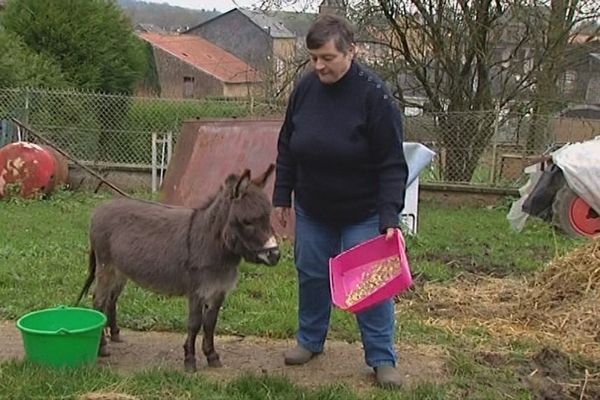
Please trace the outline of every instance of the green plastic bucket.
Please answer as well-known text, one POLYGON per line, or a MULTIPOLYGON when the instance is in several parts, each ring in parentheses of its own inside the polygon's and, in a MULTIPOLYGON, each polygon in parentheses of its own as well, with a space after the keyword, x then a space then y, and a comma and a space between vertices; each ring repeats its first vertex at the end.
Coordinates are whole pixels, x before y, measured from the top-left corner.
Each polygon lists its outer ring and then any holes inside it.
POLYGON ((37 364, 54 367, 75 367, 96 362, 102 331, 106 323, 105 315, 95 310, 75 307, 57 307, 31 312, 21 317, 17 322, 17 326, 21 332, 27 360, 37 364))

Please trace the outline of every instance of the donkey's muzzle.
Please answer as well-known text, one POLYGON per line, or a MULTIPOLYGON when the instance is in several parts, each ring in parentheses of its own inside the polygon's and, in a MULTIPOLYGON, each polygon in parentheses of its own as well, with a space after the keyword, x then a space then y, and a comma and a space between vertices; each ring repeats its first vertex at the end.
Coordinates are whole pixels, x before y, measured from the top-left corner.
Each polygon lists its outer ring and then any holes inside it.
POLYGON ((267 249, 258 253, 257 258, 263 263, 269 266, 273 266, 277 264, 280 258, 280 252, 278 248, 273 248, 271 249, 267 249))
POLYGON ((259 261, 264 264, 271 266, 273 266, 277 264, 280 258, 280 251, 276 239, 273 237, 271 237, 260 251, 256 255, 259 261))

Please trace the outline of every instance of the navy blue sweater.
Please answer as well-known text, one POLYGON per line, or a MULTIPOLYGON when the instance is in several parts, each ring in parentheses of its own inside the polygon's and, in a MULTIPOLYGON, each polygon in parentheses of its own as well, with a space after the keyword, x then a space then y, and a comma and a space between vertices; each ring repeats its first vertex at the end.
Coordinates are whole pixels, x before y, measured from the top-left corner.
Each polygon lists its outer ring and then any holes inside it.
POLYGON ((403 134, 401 115, 385 85, 374 73, 354 61, 349 70, 339 81, 329 85, 321 83, 316 74, 312 72, 303 77, 294 90, 290 98, 284 122, 279 136, 276 175, 272 204, 277 207, 290 207, 292 192, 295 200, 310 215, 325 222, 338 226, 355 223, 378 213, 380 231, 384 232, 386 228, 398 226, 398 214, 403 209, 406 182, 408 171, 402 148, 403 134))

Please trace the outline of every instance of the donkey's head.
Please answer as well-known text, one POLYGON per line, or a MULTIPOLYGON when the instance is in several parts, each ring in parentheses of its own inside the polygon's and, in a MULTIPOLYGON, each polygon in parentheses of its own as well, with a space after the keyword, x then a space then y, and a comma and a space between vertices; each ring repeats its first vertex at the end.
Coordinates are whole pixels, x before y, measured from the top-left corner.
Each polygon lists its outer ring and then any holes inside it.
POLYGON ((240 175, 232 175, 227 178, 225 188, 231 200, 231 205, 223 233, 223 237, 229 250, 250 262, 271 265, 275 265, 279 261, 280 253, 270 221, 271 209, 271 202, 263 190, 267 180, 274 170, 272 163, 263 174, 255 179, 251 179, 250 171, 246 170, 240 175))

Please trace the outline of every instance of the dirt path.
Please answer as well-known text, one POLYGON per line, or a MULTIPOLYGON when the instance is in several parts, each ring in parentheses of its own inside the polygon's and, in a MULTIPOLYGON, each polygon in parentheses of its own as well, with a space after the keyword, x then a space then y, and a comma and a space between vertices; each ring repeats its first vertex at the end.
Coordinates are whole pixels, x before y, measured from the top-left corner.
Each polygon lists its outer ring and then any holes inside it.
MULTIPOLYGON (((223 363, 223 368, 213 369, 207 367, 205 359, 200 352, 198 373, 205 374, 219 380, 228 380, 245 373, 258 374, 281 375, 300 385, 311 387, 341 382, 356 388, 373 384, 373 372, 364 364, 361 344, 333 341, 328 341, 326 351, 306 365, 298 367, 288 367, 283 364, 283 353, 293 342, 288 340, 276 340, 253 337, 242 337, 222 336, 215 339, 215 345, 223 363)), ((109 366, 122 373, 134 372, 145 368, 157 366, 183 370, 183 334, 167 332, 142 332, 123 330, 122 336, 126 342, 110 344, 111 357, 99 359, 100 364, 109 366)), ((399 359, 398 368, 405 377, 407 387, 424 382, 440 382, 445 379, 444 368, 445 358, 439 348, 410 348, 398 347, 399 359)), ((23 359, 24 353, 20 333, 12 321, 0 321, 0 362, 12 359, 23 359)))

